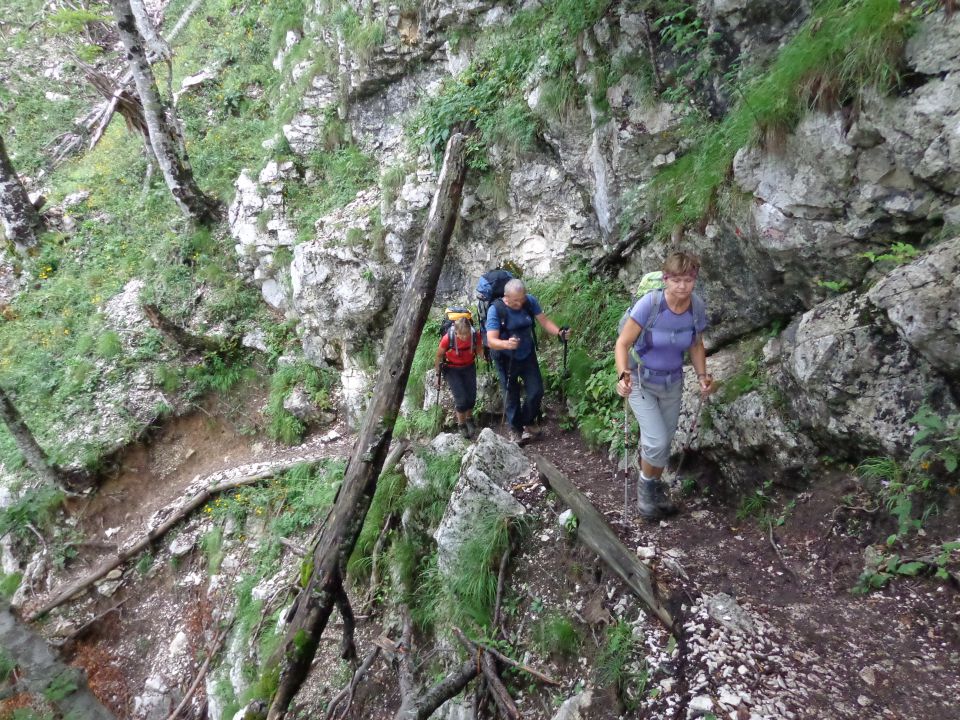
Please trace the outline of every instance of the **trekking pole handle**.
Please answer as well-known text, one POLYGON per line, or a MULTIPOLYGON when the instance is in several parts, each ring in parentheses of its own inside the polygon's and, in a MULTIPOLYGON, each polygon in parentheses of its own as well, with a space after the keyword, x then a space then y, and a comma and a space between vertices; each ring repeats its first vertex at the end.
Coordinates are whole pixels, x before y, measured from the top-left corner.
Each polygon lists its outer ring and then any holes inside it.
POLYGON ((565 325, 559 328, 558 333, 558 337, 563 343, 567 343, 570 330, 570 327, 565 325))

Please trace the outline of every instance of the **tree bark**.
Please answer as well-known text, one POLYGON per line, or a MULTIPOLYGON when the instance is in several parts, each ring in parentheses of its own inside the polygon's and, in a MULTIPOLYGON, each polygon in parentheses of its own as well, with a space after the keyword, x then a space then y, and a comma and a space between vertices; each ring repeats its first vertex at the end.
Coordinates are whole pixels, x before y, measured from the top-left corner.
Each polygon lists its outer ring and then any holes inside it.
POLYGON ((26 255, 31 248, 36 245, 36 230, 41 226, 41 219, 36 209, 30 201, 28 194, 22 183, 7 154, 2 136, 0 134, 0 219, 6 239, 11 243, 18 254, 26 255))
POLYGON ((309 582, 295 602, 293 616, 282 643, 268 664, 268 669, 279 671, 279 682, 268 713, 268 720, 283 718, 291 701, 306 678, 344 577, 346 562, 354 548, 375 491, 378 477, 388 451, 416 348, 435 294, 437 283, 459 210, 465 174, 465 137, 457 131, 449 140, 435 195, 412 272, 384 350, 380 372, 334 505, 313 553, 313 568, 309 582))
POLYGON ((129 0, 110 0, 111 5, 127 55, 129 64, 142 105, 152 148, 167 185, 177 204, 186 216, 201 224, 210 224, 218 217, 220 203, 205 195, 197 185, 185 150, 181 153, 175 128, 167 114, 168 110, 159 94, 153 73, 144 50, 144 42, 138 31, 129 0))
POLYGON ((6 425, 18 448, 23 455, 29 467, 45 482, 67 489, 65 479, 53 466, 48 460, 46 455, 23 420, 19 412, 6 392, 0 387, 0 417, 6 425))
POLYGON ((170 59, 172 54, 169 46, 158 33, 157 29, 147 11, 143 0, 130 0, 130 7, 135 19, 136 26, 144 40, 148 52, 152 55, 162 59, 170 59))
POLYGON ((604 562, 617 573, 667 629, 673 629, 674 621, 667 609, 660 600, 659 595, 653 583, 649 568, 622 544, 603 516, 563 473, 542 456, 532 453, 530 457, 539 469, 541 477, 574 513, 578 521, 577 537, 597 553, 604 562))

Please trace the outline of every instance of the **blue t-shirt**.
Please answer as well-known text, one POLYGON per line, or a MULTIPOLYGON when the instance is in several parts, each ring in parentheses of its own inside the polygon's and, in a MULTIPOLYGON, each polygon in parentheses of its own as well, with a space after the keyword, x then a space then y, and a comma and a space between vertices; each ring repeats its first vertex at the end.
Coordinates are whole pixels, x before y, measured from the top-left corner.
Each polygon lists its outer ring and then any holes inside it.
MULTIPOLYGON (((684 353, 693 345, 698 333, 694 326, 694 318, 691 304, 685 312, 678 314, 670 310, 664 297, 660 310, 652 327, 638 338, 638 351, 645 367, 661 371, 673 371, 683 367, 684 353)), ((649 292, 636 302, 629 316, 642 327, 646 327, 647 322, 653 319, 653 304, 656 296, 663 297, 661 293, 649 292)), ((706 329, 701 327, 700 334, 706 329)))
POLYGON ((511 356, 516 360, 522 360, 526 358, 534 351, 533 336, 533 329, 534 317, 544 312, 535 296, 526 294, 526 306, 518 310, 514 310, 506 306, 505 328, 507 333, 502 332, 501 318, 494 304, 491 304, 487 314, 486 325, 487 330, 501 331, 500 339, 507 339, 511 337, 518 337, 520 342, 516 350, 502 350, 497 352, 504 353, 506 358, 511 356))

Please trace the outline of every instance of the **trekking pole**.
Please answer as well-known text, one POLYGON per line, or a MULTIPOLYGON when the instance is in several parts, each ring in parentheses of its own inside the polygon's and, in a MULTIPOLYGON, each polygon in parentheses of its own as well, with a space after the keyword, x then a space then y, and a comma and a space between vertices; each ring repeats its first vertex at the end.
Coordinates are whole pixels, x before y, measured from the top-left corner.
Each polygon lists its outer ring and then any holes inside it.
POLYGON ((513 358, 512 350, 507 366, 506 381, 502 396, 502 406, 500 428, 502 433, 505 423, 506 407, 508 400, 512 378, 511 378, 513 358))
POLYGON ((629 405, 628 398, 624 397, 624 450, 623 460, 624 472, 624 508, 623 517, 625 523, 629 522, 630 517, 629 510, 629 502, 628 489, 629 481, 628 446, 629 436, 628 415, 629 405))
POLYGON ((701 393, 695 410, 693 422, 686 442, 681 454, 676 468, 674 472, 674 477, 679 479, 679 474, 687 453, 691 446, 696 436, 699 426, 699 421, 703 405, 705 401, 706 397, 701 393))

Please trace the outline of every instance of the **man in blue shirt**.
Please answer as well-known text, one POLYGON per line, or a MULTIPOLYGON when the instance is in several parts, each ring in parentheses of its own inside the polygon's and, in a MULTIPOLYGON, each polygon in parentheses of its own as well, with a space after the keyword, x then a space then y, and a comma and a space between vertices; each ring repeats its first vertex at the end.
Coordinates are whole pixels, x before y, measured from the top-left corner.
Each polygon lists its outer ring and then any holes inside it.
POLYGON ((486 325, 488 344, 493 352, 503 391, 506 418, 510 426, 510 438, 516 442, 525 442, 540 434, 540 428, 536 425, 544 390, 536 353, 533 323, 534 319, 550 334, 565 340, 569 337, 569 329, 561 330, 543 311, 537 299, 527 293, 524 283, 517 278, 506 283, 502 300, 495 301, 488 310, 486 325), (521 379, 526 400, 521 403, 521 379))

